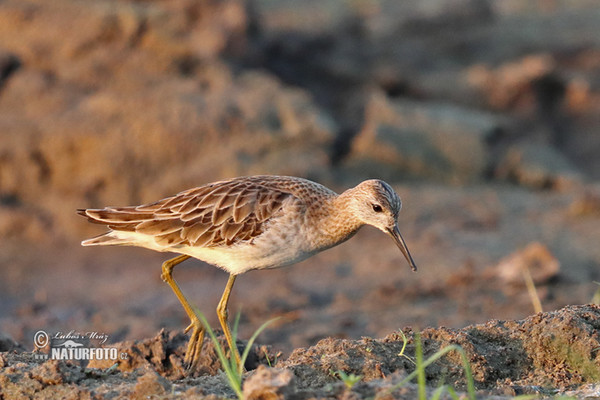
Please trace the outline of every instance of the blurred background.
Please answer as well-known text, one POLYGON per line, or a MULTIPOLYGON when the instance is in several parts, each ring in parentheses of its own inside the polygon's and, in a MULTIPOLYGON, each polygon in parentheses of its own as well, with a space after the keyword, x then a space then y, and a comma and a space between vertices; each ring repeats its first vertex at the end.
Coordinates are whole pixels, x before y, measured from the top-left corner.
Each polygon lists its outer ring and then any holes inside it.
MULTIPOLYGON (((241 336, 247 338, 264 320, 284 316, 258 340, 284 351, 311 344, 324 337, 380 337, 403 327, 447 326, 456 328, 493 319, 523 318, 535 311, 523 277, 530 276, 544 310, 597 301, 600 275, 600 6, 597 1, 429 0, 416 2, 389 0, 204 0, 145 1, 141 0, 5 0, 0 3, 0 331, 31 349, 33 333, 40 329, 50 332, 105 332, 110 342, 154 336, 161 327, 181 331, 189 321, 169 287, 160 280, 160 264, 170 256, 136 248, 81 248, 80 241, 104 231, 75 214, 77 208, 142 204, 219 179, 251 174, 287 174, 313 179, 340 192, 366 178, 382 178, 394 186, 404 201, 399 225, 420 270, 413 274, 393 242, 382 233, 367 227, 349 242, 289 268, 248 273, 237 280, 230 304, 230 312, 241 311, 241 336)), ((191 259, 174 270, 186 296, 216 324, 215 308, 228 276, 223 271, 191 259)))

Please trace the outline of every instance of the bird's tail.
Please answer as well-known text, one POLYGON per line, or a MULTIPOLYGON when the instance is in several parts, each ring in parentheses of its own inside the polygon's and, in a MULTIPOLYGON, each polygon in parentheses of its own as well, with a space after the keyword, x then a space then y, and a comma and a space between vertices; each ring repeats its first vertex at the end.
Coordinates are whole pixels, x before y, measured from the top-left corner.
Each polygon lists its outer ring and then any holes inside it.
POLYGON ((109 245, 129 245, 133 244, 129 236, 122 233, 135 231, 135 226, 141 221, 147 220, 152 218, 152 214, 147 212, 136 212, 133 207, 123 207, 121 208, 87 209, 78 209, 77 213, 85 217, 91 222, 107 226, 110 230, 98 236, 85 240, 81 242, 82 246, 109 245))
POLYGON ((81 246, 87 246, 108 245, 128 245, 132 244, 130 241, 119 237, 115 235, 115 232, 111 230, 111 231, 105 233, 89 239, 87 239, 81 242, 81 246))

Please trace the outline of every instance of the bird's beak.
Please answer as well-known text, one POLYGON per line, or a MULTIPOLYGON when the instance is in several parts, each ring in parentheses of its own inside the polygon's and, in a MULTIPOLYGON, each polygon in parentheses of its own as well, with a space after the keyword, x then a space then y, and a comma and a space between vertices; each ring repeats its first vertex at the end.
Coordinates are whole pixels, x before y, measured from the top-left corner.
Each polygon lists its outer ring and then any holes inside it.
POLYGON ((393 228, 388 228, 387 233, 392 237, 402 253, 405 257, 414 272, 417 268, 411 255, 401 234, 396 224, 393 228))

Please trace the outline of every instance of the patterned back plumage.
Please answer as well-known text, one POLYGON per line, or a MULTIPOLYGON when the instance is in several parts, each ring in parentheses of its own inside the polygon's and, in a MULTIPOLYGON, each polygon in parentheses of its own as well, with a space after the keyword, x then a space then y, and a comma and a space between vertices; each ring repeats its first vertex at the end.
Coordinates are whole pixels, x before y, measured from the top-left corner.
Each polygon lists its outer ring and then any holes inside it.
POLYGON ((180 245, 207 247, 226 245, 252 240, 262 234, 267 221, 278 213, 286 202, 313 196, 335 196, 334 192, 316 183, 299 178, 272 176, 251 176, 217 182, 181 192, 176 195, 149 204, 127 207, 109 207, 102 209, 79 210, 80 214, 87 216, 90 221, 106 225, 111 229, 121 231, 131 231, 153 236, 158 245, 172 247, 180 245))

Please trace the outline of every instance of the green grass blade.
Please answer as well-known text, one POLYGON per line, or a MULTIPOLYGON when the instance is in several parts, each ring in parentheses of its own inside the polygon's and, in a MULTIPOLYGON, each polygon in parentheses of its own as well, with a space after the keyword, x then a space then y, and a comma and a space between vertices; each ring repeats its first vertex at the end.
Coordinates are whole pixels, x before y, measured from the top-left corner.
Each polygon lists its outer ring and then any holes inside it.
MULTIPOLYGON (((425 368, 451 351, 455 351, 459 352, 465 373, 465 377, 467 381, 467 386, 468 398, 472 400, 476 399, 474 382, 471 369, 465 351, 459 345, 452 344, 438 351, 426 360, 422 362, 421 366, 417 360, 417 369, 405 377, 402 381, 390 388, 388 392, 390 393, 406 384, 423 372, 420 370, 425 368)), ((420 346, 417 341, 415 345, 420 346)))
POLYGON ((259 334, 263 331, 271 324, 282 317, 277 317, 263 323, 260 327, 256 330, 248 341, 244 351, 241 356, 241 362, 239 367, 239 371, 240 375, 242 374, 245 362, 249 354, 250 350, 252 346, 259 334))
POLYGON ((415 365, 415 363, 408 355, 404 354, 406 347, 408 343, 408 340, 406 336, 402 330, 399 330, 401 337, 402 335, 403 344, 401 350, 398 354, 398 356, 406 358, 409 361, 414 365, 415 365))
POLYGON ((462 347, 455 345, 455 350, 460 353, 464 371, 465 371, 465 375, 467 382, 467 387, 468 391, 469 399, 474 400, 476 399, 474 380, 472 373, 471 367, 468 359, 466 353, 462 347))
POLYGON ((460 400, 459 396, 456 393, 456 392, 453 387, 449 386, 446 386, 446 388, 450 396, 453 400, 460 400))
POLYGON ((238 335, 239 322, 241 317, 241 312, 238 311, 236 314, 231 331, 232 337, 234 339, 234 343, 236 342, 235 339, 237 339, 238 335))
POLYGON ((445 385, 441 385, 434 391, 430 400, 439 400, 444 391, 446 387, 445 385))
POLYGON ((415 334, 415 351, 416 367, 418 387, 419 400, 426 400, 426 385, 425 368, 423 358, 423 352, 421 339, 419 334, 415 334))
MULTIPOLYGON (((227 378, 230 386, 237 395, 238 399, 243 400, 244 397, 242 391, 242 382, 241 375, 236 367, 232 367, 232 364, 227 358, 224 350, 205 317, 200 311, 196 311, 197 314, 213 342, 214 346, 227 378)), ((235 366, 235 361, 234 359, 233 364, 235 366)))

